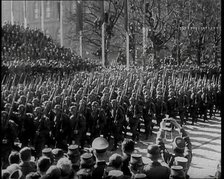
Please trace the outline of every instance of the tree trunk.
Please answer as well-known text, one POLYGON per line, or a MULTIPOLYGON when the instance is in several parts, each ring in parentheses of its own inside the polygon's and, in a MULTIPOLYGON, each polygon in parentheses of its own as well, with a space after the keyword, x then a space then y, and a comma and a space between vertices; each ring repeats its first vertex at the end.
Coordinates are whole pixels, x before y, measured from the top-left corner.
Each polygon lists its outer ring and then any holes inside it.
POLYGON ((153 62, 153 67, 155 63, 155 59, 157 64, 158 63, 157 60, 157 50, 154 44, 153 45, 153 55, 154 53, 153 62))
POLYGON ((197 53, 197 65, 200 66, 201 62, 201 49, 199 45, 197 53))
POLYGON ((110 42, 111 38, 109 35, 109 38, 108 36, 106 40, 105 51, 105 67, 108 67, 109 66, 108 55, 108 50, 110 46, 110 42))

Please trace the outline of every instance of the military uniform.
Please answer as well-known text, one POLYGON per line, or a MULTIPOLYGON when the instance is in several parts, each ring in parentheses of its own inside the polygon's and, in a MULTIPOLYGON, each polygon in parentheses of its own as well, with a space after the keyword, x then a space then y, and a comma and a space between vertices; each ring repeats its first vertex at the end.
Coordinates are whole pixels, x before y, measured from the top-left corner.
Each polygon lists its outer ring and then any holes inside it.
POLYGON ((98 137, 94 139, 92 143, 92 148, 94 149, 94 153, 96 160, 96 164, 94 166, 92 174, 92 178, 97 179, 102 179, 103 175, 104 175, 104 171, 107 166, 107 163, 106 163, 108 159, 107 152, 108 146, 109 148, 109 144, 108 142, 105 138, 101 137, 98 137))
POLYGON ((14 121, 10 120, 7 119, 7 113, 3 111, 1 113, 2 122, 1 120, 1 154, 3 163, 2 164, 2 168, 6 168, 4 167, 8 166, 8 157, 12 150, 14 146, 14 142, 15 140, 18 136, 18 126, 14 121))
POLYGON ((182 126, 184 124, 186 124, 185 115, 186 106, 185 105, 185 95, 184 97, 183 93, 180 93, 177 100, 178 108, 178 112, 180 117, 181 125, 182 126))
POLYGON ((35 147, 36 153, 36 157, 39 157, 41 153, 42 150, 47 143, 47 139, 49 138, 50 127, 50 123, 49 119, 45 116, 39 115, 34 117, 33 125, 33 129, 31 130, 35 131, 33 142, 33 144, 35 147))
POLYGON ((192 118, 192 124, 193 126, 196 121, 197 123, 197 106, 196 101, 195 97, 196 99, 194 92, 192 92, 190 98, 190 105, 189 109, 190 111, 190 115, 192 118))
POLYGON ((157 125, 159 125, 162 120, 165 116, 165 115, 167 112, 167 108, 166 104, 162 98, 162 96, 157 96, 156 101, 155 99, 156 113, 156 117, 157 125))
POLYGON ((110 141, 110 138, 112 134, 112 118, 110 110, 111 112, 111 106, 109 102, 110 101, 105 101, 107 100, 103 101, 105 102, 101 101, 101 110, 103 110, 105 114, 105 124, 103 130, 102 128, 102 133, 107 140, 110 141))
MULTIPOLYGON (((53 125, 51 130, 52 132, 52 134, 56 143, 55 144, 57 148, 60 148, 66 151, 67 151, 67 144, 68 136, 70 133, 71 128, 69 118, 68 116, 64 114, 60 111, 58 112, 60 113, 55 115, 53 125)), ((59 110, 61 109, 57 109, 55 110, 59 110)))
POLYGON ((144 106, 143 107, 143 114, 142 112, 143 116, 145 128, 145 132, 146 138, 147 140, 150 133, 152 136, 152 119, 155 113, 155 106, 153 102, 152 103, 152 99, 150 99, 147 97, 146 97, 144 106))
POLYGON ((179 136, 174 139, 173 146, 173 150, 177 152, 176 153, 172 154, 167 151, 164 142, 163 144, 163 139, 165 135, 165 131, 162 129, 161 128, 157 134, 157 137, 156 142, 159 146, 161 150, 161 154, 163 159, 169 166, 170 167, 174 165, 175 159, 177 157, 183 157, 187 159, 186 174, 190 166, 192 159, 192 145, 189 137, 186 132, 183 128, 180 128, 180 131, 181 137, 179 136))
POLYGON ((112 104, 111 112, 112 128, 112 133, 114 137, 114 149, 118 148, 117 147, 118 142, 121 140, 122 140, 122 133, 123 125, 125 118, 124 113, 120 105, 118 104, 114 108, 112 104))

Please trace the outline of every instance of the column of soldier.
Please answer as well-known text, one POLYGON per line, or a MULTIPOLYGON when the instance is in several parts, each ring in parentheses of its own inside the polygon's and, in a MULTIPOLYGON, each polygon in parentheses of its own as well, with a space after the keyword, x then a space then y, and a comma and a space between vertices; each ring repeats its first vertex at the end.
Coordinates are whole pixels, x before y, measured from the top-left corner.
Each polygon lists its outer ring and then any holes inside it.
POLYGON ((204 122, 212 118, 215 112, 220 109, 221 92, 220 85, 220 75, 212 78, 193 76, 189 73, 179 72, 169 69, 149 71, 138 68, 127 70, 118 67, 90 73, 84 72, 60 76, 41 75, 34 77, 26 74, 10 76, 4 76, 2 83, 1 107, 2 139, 2 158, 3 166, 8 166, 8 156, 12 150, 18 150, 27 146, 31 148, 36 159, 40 158, 43 152, 47 148, 56 148, 65 152, 69 151, 69 145, 73 146, 77 144, 81 150, 102 134, 108 142, 113 141, 113 146, 112 150, 116 150, 120 141, 127 137, 128 128, 130 130, 132 141, 138 141, 140 134, 140 123, 144 122, 145 134, 146 140, 152 134, 153 128, 153 119, 159 126, 166 114, 174 118, 179 117, 181 126, 190 122, 193 126, 202 116, 204 122))

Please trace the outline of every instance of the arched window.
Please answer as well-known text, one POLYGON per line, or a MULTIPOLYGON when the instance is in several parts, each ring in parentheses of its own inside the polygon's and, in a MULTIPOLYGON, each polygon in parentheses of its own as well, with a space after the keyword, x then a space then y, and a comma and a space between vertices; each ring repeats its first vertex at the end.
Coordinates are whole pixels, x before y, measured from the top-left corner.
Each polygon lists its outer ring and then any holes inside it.
POLYGON ((39 17, 39 3, 38 5, 39 1, 36 1, 34 5, 34 19, 38 19, 39 17))
POLYGON ((46 8, 46 18, 50 18, 51 14, 50 3, 50 1, 47 1, 46 8))

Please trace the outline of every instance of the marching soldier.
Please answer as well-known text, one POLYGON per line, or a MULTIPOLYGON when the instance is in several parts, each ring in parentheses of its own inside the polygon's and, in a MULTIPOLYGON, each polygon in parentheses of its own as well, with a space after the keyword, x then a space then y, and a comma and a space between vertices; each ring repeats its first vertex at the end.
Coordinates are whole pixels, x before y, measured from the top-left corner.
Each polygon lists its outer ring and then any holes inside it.
POLYGON ((162 120, 162 119, 165 115, 167 112, 167 108, 166 104, 163 99, 161 94, 157 94, 155 101, 156 113, 156 117, 157 125, 159 125, 162 120))
POLYGON ((196 96, 194 90, 192 89, 190 97, 190 105, 189 109, 190 111, 190 115, 192 119, 192 124, 193 126, 196 121, 197 123, 197 109, 196 96))
POLYGON ((67 151, 67 144, 68 136, 70 133, 70 123, 69 118, 66 114, 62 113, 62 110, 60 105, 55 105, 54 110, 54 120, 51 127, 52 135, 55 141, 55 144, 57 148, 60 148, 66 151, 67 151))
POLYGON ((178 106, 178 111, 180 118, 181 124, 180 122, 181 127, 183 124, 186 124, 185 115, 185 107, 186 109, 185 102, 185 98, 184 93, 182 88, 179 90, 177 102, 178 106))
POLYGON ((85 140, 86 140, 86 136, 87 128, 86 129, 87 123, 85 115, 85 108, 86 104, 85 100, 81 99, 83 100, 80 100, 78 111, 78 137, 79 143, 78 143, 82 149, 84 148, 85 140))
POLYGON ((145 98, 145 103, 143 109, 143 117, 145 126, 145 130, 146 140, 148 139, 149 134, 152 135, 152 120, 153 116, 155 113, 155 106, 151 99, 150 100, 150 96, 148 95, 146 95, 145 98))
POLYGON ((78 118, 78 105, 77 103, 73 103, 73 104, 70 108, 70 115, 71 113, 70 118, 71 134, 70 133, 68 142, 71 143, 73 142, 71 141, 75 141, 75 143, 78 143, 77 137, 78 133, 78 126, 79 128, 78 123, 79 123, 78 118))
POLYGON ((176 97, 174 96, 174 92, 173 91, 169 91, 167 105, 167 112, 170 117, 176 118, 176 97))
POLYGON ((105 113, 105 124, 102 130, 102 133, 105 138, 109 141, 110 141, 111 134, 112 130, 111 128, 112 124, 112 120, 110 111, 111 109, 111 104, 107 101, 110 101, 102 97, 101 100, 101 111, 105 113))
POLYGON ((114 98, 111 102, 111 107, 112 105, 111 112, 112 126, 112 130, 114 138, 114 142, 112 150, 116 150, 117 148, 118 143, 121 139, 122 141, 122 131, 123 123, 125 119, 125 117, 124 113, 117 100, 115 99, 114 98))
POLYGON ((30 130, 31 136, 35 136, 34 137, 33 141, 30 142, 35 146, 36 152, 36 157, 40 157, 41 156, 41 152, 46 144, 48 143, 47 139, 49 139, 50 127, 50 123, 49 118, 48 118, 44 115, 43 115, 41 107, 36 107, 34 110, 34 116, 33 125, 30 126, 32 130, 31 132, 30 130), (34 135, 33 133, 34 131, 34 135))
POLYGON ((207 113, 208 101, 208 97, 207 90, 204 86, 201 97, 202 102, 201 103, 201 116, 202 114, 204 118, 204 122, 207 121, 207 113))
POLYGON ((129 101, 130 101, 130 106, 127 112, 127 116, 129 120, 129 123, 132 134, 132 140, 134 141, 138 139, 139 138, 139 134, 137 130, 140 120, 140 116, 141 116, 140 110, 138 105, 133 97, 131 97, 129 101))
POLYGON ((8 157, 14 146, 15 139, 18 137, 18 125, 13 121, 8 119, 8 113, 6 111, 2 111, 1 114, 1 150, 2 164, 2 168, 6 168, 8 165, 8 157))

